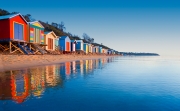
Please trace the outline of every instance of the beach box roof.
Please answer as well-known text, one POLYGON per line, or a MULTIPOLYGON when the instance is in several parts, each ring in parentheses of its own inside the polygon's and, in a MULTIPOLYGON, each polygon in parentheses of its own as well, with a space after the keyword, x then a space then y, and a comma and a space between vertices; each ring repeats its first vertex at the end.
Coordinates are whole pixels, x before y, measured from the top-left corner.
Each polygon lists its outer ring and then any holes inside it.
POLYGON ((58 36, 52 31, 48 31, 43 33, 46 35, 51 34, 54 36, 54 38, 58 38, 58 36))
POLYGON ((8 15, 0 16, 0 20, 10 19, 14 17, 19 16, 27 23, 27 22, 23 16, 19 13, 17 14, 12 14, 8 15))
POLYGON ((32 22, 28 22, 30 25, 30 27, 35 28, 42 30, 44 30, 44 26, 38 21, 34 21, 32 22))
POLYGON ((67 38, 71 39, 67 36, 60 36, 60 38, 58 39, 62 40, 67 38))

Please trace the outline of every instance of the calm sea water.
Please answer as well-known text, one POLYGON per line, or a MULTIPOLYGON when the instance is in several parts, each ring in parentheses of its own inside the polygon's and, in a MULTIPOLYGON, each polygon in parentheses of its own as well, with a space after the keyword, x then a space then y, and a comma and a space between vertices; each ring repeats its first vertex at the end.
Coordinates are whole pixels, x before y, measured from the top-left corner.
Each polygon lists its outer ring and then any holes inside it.
POLYGON ((180 111, 180 58, 176 58, 164 57, 158 56, 160 57, 114 57, 106 59, 88 60, 67 62, 54 65, 39 67, 29 68, 18 70, 8 71, 4 72, 0 72, 0 111, 180 111))

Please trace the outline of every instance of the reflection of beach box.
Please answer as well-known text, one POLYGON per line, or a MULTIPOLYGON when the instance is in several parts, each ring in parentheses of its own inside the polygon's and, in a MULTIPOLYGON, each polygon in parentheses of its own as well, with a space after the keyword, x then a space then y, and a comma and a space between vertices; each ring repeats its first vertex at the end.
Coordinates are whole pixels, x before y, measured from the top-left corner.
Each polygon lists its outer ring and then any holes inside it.
POLYGON ((76 61, 73 61, 72 64, 71 70, 72 74, 75 74, 76 72, 76 61))
POLYGON ((45 75, 46 78, 46 82, 47 86, 56 86, 58 82, 59 79, 56 72, 56 65, 51 65, 53 66, 46 66, 45 70, 46 68, 46 74, 45 72, 46 76, 45 75))
POLYGON ((71 73, 71 62, 66 62, 65 65, 66 71, 66 75, 70 75, 71 73))
POLYGON ((12 99, 18 103, 20 103, 24 102, 24 100, 28 97, 30 88, 30 81, 27 73, 24 69, 24 71, 20 70, 22 71, 12 71, 11 76, 11 89, 12 99))

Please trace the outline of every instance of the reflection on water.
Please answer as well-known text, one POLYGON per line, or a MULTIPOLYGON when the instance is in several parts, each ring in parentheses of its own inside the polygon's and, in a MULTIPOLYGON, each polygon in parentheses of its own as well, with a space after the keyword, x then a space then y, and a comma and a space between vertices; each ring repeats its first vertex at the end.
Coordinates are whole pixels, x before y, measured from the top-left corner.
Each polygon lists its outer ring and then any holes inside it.
POLYGON ((30 68, 19 70, 0 72, 0 111, 180 111, 180 58, 152 57, 128 57, 116 57, 105 59, 84 60, 61 63, 54 65, 30 68))
POLYGON ((18 103, 22 103, 29 95, 29 90, 31 86, 30 81, 30 76, 28 74, 27 70, 23 70, 19 71, 9 71, 2 73, 0 73, 0 99, 3 100, 7 100, 11 99, 17 102, 18 103))
POLYGON ((64 82, 69 79, 74 78, 77 76, 82 75, 80 76, 85 76, 91 73, 96 69, 100 69, 102 68, 108 63, 113 61, 113 58, 108 58, 106 59, 86 60, 75 61, 69 62, 61 63, 58 65, 53 65, 49 66, 32 68, 28 69, 18 70, 12 71, 0 72, 0 100, 6 101, 7 100, 11 100, 19 104, 24 102, 30 98, 36 97, 40 98, 47 89, 56 87, 63 88, 64 82))

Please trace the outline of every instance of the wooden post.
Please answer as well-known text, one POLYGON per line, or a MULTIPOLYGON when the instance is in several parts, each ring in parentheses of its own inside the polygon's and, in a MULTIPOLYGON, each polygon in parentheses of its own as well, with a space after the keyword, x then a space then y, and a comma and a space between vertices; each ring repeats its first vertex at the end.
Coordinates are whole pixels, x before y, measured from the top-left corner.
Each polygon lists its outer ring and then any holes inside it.
POLYGON ((9 43, 9 47, 10 53, 12 52, 11 45, 11 40, 9 43))
POLYGON ((29 46, 31 51, 31 44, 29 46))
POLYGON ((11 77, 13 74, 12 69, 10 72, 11 77))

